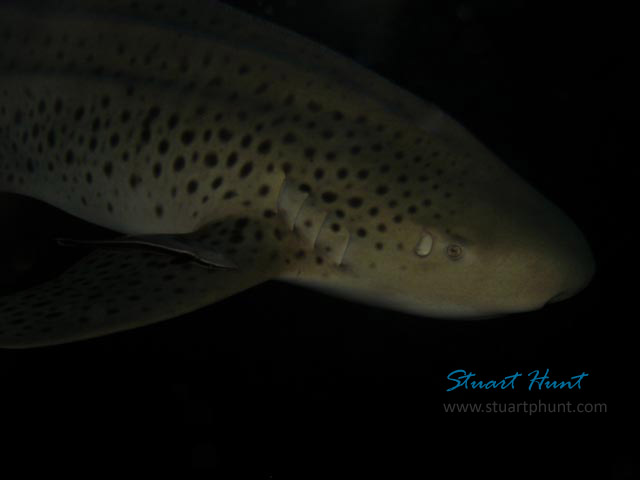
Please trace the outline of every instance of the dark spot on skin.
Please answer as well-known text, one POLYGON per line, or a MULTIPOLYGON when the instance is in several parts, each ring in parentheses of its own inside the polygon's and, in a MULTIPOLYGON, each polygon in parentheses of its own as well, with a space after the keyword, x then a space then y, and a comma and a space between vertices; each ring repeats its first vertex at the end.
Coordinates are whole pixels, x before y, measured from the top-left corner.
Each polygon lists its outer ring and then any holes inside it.
POLYGON ((109 177, 112 175, 113 171, 113 164, 110 162, 106 162, 103 167, 103 170, 106 176, 109 177))
POLYGON ((316 151, 313 147, 307 147, 306 149, 305 147, 304 153, 305 157, 310 160, 313 159, 314 156, 316 151))
POLYGON ((385 224, 379 224, 377 228, 379 232, 383 233, 386 232, 387 228, 385 224))
POLYGON ((229 130, 225 128, 221 128, 218 134, 219 140, 225 143, 229 142, 232 138, 233 137, 233 133, 229 130))
POLYGON ((246 135, 242 138, 241 142, 241 146, 244 148, 248 148, 251 145, 252 141, 252 136, 250 135, 246 135))
POLYGON ((333 223, 331 226, 331 230, 334 232, 339 232, 340 230, 340 225, 336 223, 333 223))
POLYGON ((366 230, 363 228, 358 228, 356 232, 358 236, 362 238, 366 237, 366 230))
POLYGON ((211 168, 215 167, 218 163, 218 158, 216 154, 212 152, 209 152, 205 157, 204 161, 206 166, 210 168, 211 168))
POLYGON ((369 171, 364 169, 359 171, 358 171, 357 175, 359 179, 366 179, 369 175, 369 171))
POLYGON ((270 140, 265 140, 259 144, 257 150, 259 154, 265 155, 269 153, 271 149, 271 145, 272 145, 270 140))
POLYGON ((362 205, 363 201, 362 198, 358 197, 353 197, 348 200, 349 207, 350 206, 353 208, 358 208, 362 205))
POLYGON ((173 166, 174 171, 177 172, 181 171, 184 169, 186 162, 184 156, 180 156, 175 159, 173 166))
POLYGON ((393 221, 396 223, 401 223, 403 219, 404 218, 400 215, 397 215, 393 217, 393 221))
POLYGON ((270 190, 270 187, 267 185, 262 185, 259 190, 259 192, 258 192, 260 196, 267 196, 270 190))
POLYGON ((340 179, 345 179, 348 175, 348 170, 345 168, 339 168, 337 172, 337 177, 340 179))
POLYGON ((86 174, 86 182, 89 184, 91 184, 93 180, 92 174, 89 172, 87 173, 86 174))
POLYGON ((215 190, 219 188, 222 183, 223 179, 222 177, 218 177, 212 182, 211 187, 214 191, 215 190))
POLYGON ((307 106, 310 111, 316 113, 320 111, 321 111, 322 108, 320 104, 314 101, 310 101, 307 106))
POLYGON ((251 172, 253 168, 253 164, 250 162, 246 162, 242 167, 239 174, 240 178, 246 178, 251 172))
POLYGON ((379 209, 376 207, 372 207, 369 211, 369 215, 374 216, 375 216, 379 213, 379 209))
POLYGON ((267 83, 263 83, 257 87, 255 91, 255 94, 261 94, 265 92, 269 86, 269 84, 267 83))
POLYGON ((320 168, 317 168, 314 173, 314 177, 318 180, 322 179, 324 175, 324 170, 320 168))
POLYGON ((181 138, 182 143, 186 146, 191 144, 195 138, 195 134, 193 130, 187 130, 182 133, 181 138))
POLYGON ((331 192, 324 192, 322 195, 322 199, 327 203, 332 203, 336 201, 337 197, 337 196, 335 193, 331 192))
POLYGON ((141 183, 142 179, 141 177, 135 174, 132 174, 130 177, 129 181, 130 185, 132 188, 133 189, 137 188, 137 186, 141 183))
POLYGON ((191 180, 187 185, 187 190, 188 194, 193 194, 197 191, 198 187, 198 182, 195 180, 191 180))
POLYGON ((291 132, 288 132, 283 138, 283 140, 282 140, 284 144, 290 144, 295 143, 296 139, 296 135, 291 132))
POLYGON ((375 248, 378 250, 382 250, 384 246, 383 245, 381 242, 377 242, 375 245, 375 248))
POLYGON ((286 174, 290 173, 292 169, 292 165, 288 162, 284 162, 282 168, 284 173, 286 174))
POLYGON ((153 174, 155 178, 161 177, 160 176, 162 172, 162 165, 159 163, 155 163, 153 167, 153 174))
POLYGON ((330 130, 324 130, 322 133, 323 138, 327 140, 332 138, 334 136, 334 132, 330 130))
POLYGON ((167 140, 163 140, 159 143, 158 148, 158 152, 161 154, 166 154, 168 150, 169 146, 169 144, 167 140))
POLYGON ((178 122, 178 118, 177 114, 172 114, 169 118, 167 123, 168 127, 170 130, 175 128, 177 126, 178 122))
POLYGON ((223 197, 225 199, 230 199, 238 195, 237 194, 235 191, 231 190, 230 190, 226 192, 223 197))
POLYGON ((385 195, 387 192, 388 194, 388 187, 382 185, 377 187, 376 192, 379 195, 385 195))
POLYGON ((236 152, 231 152, 228 157, 226 163, 227 167, 231 168, 232 167, 236 164, 238 160, 238 156, 236 152))

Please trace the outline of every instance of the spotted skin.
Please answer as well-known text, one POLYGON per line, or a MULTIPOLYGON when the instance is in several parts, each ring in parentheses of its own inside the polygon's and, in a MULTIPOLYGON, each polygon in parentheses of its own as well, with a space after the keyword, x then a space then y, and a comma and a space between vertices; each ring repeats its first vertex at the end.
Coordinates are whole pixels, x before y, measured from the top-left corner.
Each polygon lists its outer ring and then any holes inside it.
MULTIPOLYGON (((209 242, 210 248, 230 256, 247 282, 231 282, 237 291, 270 278, 284 279, 405 310, 429 314, 466 313, 480 308, 465 301, 498 293, 464 291, 454 297, 449 287, 459 273, 449 271, 457 247, 474 244, 472 235, 494 236, 495 225, 478 222, 488 205, 491 212, 497 195, 486 194, 491 182, 524 191, 522 204, 536 203, 549 210, 554 230, 568 221, 457 124, 441 112, 373 74, 315 44, 217 3, 192 0, 186 2, 68 1, 52 3, 37 0, 3 5, 0 26, 0 189, 35 197, 91 222, 128 235, 195 235, 205 241, 220 221, 260 226, 253 235, 233 235, 233 246, 219 239, 209 242), (434 254, 417 264, 414 250, 426 234, 435 237, 434 254), (261 256, 262 274, 256 275, 254 262, 243 257, 248 251, 261 256), (431 300, 421 298, 426 285, 435 294, 431 300)), ((1 323, 15 321, 17 296, 0 300, 1 323)), ((189 302, 191 310, 227 294, 202 296, 189 302)), ((119 314, 113 325, 131 325, 131 316, 119 314)), ((64 330, 51 343, 76 338, 64 330)), ((481 268, 468 278, 480 281, 481 268)), ((150 313, 144 323, 162 319, 150 313)), ((144 263, 145 254, 129 254, 144 263)), ((91 263, 84 263, 82 269, 91 272, 91 263)), ((60 281, 73 282, 71 273, 60 281)), ((516 208, 505 216, 523 213, 516 208)), ((29 318, 27 306, 21 318, 29 318)))

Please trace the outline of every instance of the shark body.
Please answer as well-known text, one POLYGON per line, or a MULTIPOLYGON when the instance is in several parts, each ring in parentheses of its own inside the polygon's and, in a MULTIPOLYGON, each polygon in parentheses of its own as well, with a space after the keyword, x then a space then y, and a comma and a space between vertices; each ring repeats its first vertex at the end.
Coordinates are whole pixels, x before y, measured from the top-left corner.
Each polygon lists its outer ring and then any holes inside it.
POLYGON ((34 197, 122 235, 96 245, 96 250, 57 279, 29 290, 0 298, 0 346, 13 347, 48 345, 110 333, 180 315, 270 279, 292 281, 359 300, 422 315, 454 317, 484 316, 539 308, 552 299, 566 298, 582 288, 594 272, 591 254, 580 232, 562 212, 518 177, 461 126, 437 109, 347 59, 296 35, 215 2, 139 2, 91 0, 49 3, 38 1, 3 4, 0 28, 0 190, 34 197))

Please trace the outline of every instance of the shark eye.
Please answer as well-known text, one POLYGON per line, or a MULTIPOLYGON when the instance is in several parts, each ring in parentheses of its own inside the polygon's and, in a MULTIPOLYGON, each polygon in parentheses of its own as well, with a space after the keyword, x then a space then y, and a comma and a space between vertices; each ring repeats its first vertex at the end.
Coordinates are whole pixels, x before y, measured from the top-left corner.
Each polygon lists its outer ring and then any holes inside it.
POLYGON ((452 244, 448 246, 446 251, 448 256, 452 259, 456 260, 460 258, 462 255, 463 251, 462 247, 456 244, 452 244))
POLYGON ((418 256, 423 257, 428 256, 432 250, 433 244, 433 238, 431 234, 427 232, 424 232, 420 240, 415 248, 415 252, 418 256))

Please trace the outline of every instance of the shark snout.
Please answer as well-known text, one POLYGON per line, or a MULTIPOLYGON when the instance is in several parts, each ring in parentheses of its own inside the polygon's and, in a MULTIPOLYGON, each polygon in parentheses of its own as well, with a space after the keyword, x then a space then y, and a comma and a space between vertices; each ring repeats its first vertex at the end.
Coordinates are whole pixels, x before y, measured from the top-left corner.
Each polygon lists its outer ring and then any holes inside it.
POLYGON ((584 289, 592 279, 595 272, 595 262, 592 251, 587 241, 581 231, 571 222, 567 229, 566 236, 563 240, 562 250, 558 253, 561 257, 556 257, 550 260, 558 263, 554 269, 558 278, 555 287, 551 289, 550 296, 545 303, 545 305, 562 301, 572 297, 584 289))
POLYGON ((587 286, 595 273, 595 263, 592 251, 583 233, 565 212, 519 178, 510 177, 511 182, 505 182, 501 195, 502 203, 496 209, 499 213, 496 222, 501 227, 497 236, 497 283, 506 312, 538 310, 546 305, 571 298, 587 286))
POLYGON ((528 260, 530 267, 527 271, 521 272, 524 277, 522 281, 524 285, 528 285, 529 297, 527 301, 534 308, 541 308, 549 304, 569 299, 584 289, 590 283, 595 271, 595 263, 592 251, 585 237, 578 227, 562 212, 554 206, 547 219, 536 225, 537 235, 532 233, 528 260))

